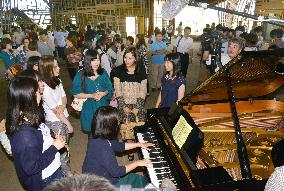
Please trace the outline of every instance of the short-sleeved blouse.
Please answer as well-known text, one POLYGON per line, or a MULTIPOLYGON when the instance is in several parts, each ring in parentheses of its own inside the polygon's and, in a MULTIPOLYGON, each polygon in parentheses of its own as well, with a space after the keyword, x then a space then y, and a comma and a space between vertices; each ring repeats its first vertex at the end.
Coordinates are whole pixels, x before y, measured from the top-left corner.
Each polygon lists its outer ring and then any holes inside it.
POLYGON ((170 107, 172 103, 176 102, 178 99, 178 90, 180 86, 186 83, 185 78, 182 76, 176 77, 172 80, 173 79, 170 79, 168 75, 164 75, 162 78, 162 82, 161 99, 161 107, 170 107))

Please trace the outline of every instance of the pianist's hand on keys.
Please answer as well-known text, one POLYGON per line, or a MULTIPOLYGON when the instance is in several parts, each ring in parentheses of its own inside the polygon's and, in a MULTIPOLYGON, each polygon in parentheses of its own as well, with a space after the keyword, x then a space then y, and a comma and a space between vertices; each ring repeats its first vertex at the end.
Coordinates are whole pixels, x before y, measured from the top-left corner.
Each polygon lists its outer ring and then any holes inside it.
MULTIPOLYGON (((148 167, 152 166, 152 164, 151 160, 148 159, 150 158, 145 158, 145 159, 137 161, 137 165, 139 166, 143 166, 148 167)), ((148 147, 153 147, 156 145, 152 143, 139 143, 139 147, 141 147, 141 149, 146 149, 147 151, 148 147)))
POLYGON ((142 154, 145 159, 149 159, 151 161, 151 165, 147 166, 147 169, 150 180, 153 185, 159 189, 160 185, 164 179, 168 179, 172 181, 175 185, 177 188, 177 183, 172 173, 169 165, 166 160, 160 147, 156 137, 152 129, 150 127, 146 133, 137 133, 137 138, 139 143, 145 143, 150 142, 154 143, 154 145, 146 148, 147 149, 141 148, 142 154))
POLYGON ((140 143, 140 147, 144 149, 147 149, 149 147, 153 147, 156 145, 152 143, 140 143))

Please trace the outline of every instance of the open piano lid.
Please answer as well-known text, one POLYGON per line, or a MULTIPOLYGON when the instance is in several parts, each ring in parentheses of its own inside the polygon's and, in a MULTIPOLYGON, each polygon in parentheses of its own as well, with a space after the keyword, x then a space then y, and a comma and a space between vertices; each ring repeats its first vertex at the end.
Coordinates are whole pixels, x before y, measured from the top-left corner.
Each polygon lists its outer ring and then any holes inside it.
POLYGON ((233 87, 234 95, 236 99, 247 98, 255 98, 266 95, 270 94, 279 88, 284 82, 284 76, 275 72, 276 67, 279 65, 279 61, 284 55, 284 49, 280 49, 272 51, 243 51, 237 56, 224 66, 215 74, 190 93, 189 97, 185 97, 185 98, 181 100, 181 104, 184 105, 190 102, 192 103, 197 102, 205 102, 212 101, 216 102, 228 100, 227 85, 227 72, 230 71, 231 73, 231 79, 233 87))

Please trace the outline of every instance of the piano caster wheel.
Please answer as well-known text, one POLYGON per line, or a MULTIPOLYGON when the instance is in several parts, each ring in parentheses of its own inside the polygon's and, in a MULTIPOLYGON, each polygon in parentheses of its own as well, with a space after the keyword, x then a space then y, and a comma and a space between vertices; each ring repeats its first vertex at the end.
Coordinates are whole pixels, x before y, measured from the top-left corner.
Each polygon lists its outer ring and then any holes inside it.
POLYGON ((132 153, 130 154, 128 154, 128 159, 129 161, 133 161, 134 159, 134 154, 132 153))

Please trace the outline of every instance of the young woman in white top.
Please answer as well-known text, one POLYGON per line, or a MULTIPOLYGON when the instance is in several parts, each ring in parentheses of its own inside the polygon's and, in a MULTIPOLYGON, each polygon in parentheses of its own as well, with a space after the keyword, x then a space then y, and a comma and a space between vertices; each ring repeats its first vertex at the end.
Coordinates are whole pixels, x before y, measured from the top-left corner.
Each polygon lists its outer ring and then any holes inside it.
MULTIPOLYGON (((65 136, 66 142, 68 144, 69 134, 73 132, 73 128, 71 124, 68 119, 69 115, 66 108, 67 100, 65 92, 63 86, 59 77, 59 73, 60 69, 56 60, 53 56, 43 56, 39 64, 39 70, 43 79, 44 83, 43 100, 43 106, 45 114, 45 124, 51 129, 51 133, 55 135, 61 134, 61 135, 65 136)), ((61 158, 61 164, 62 162, 61 168, 64 175, 70 175, 70 167, 69 160, 67 156, 67 151, 62 151, 61 158)))

